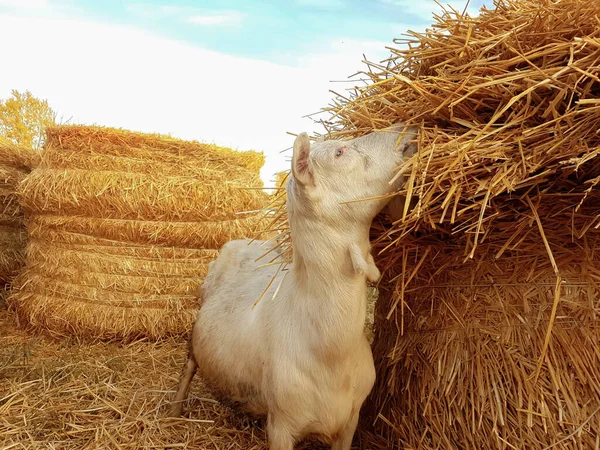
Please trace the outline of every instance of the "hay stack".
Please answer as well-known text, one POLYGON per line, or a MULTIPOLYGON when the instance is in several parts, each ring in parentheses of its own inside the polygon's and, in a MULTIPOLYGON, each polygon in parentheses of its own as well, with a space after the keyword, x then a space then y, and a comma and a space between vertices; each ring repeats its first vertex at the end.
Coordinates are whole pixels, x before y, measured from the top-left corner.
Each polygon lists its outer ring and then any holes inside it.
POLYGON ((40 162, 39 152, 13 143, 0 137, 0 283, 1 287, 10 282, 24 264, 24 255, 26 236, 23 213, 16 195, 16 189, 25 176, 40 162))
POLYGON ((12 297, 21 317, 28 323, 55 333, 107 339, 159 338, 185 333, 193 322, 197 305, 196 289, 206 273, 208 264, 217 256, 219 247, 230 239, 254 235, 254 230, 261 217, 256 211, 264 207, 267 196, 261 189, 259 170, 264 162, 264 155, 254 152, 236 152, 211 145, 181 141, 158 135, 147 135, 106 128, 78 126, 57 126, 49 129, 40 167, 23 180, 19 192, 22 204, 32 214, 27 223, 30 240, 27 250, 27 268, 18 280, 20 288, 12 297), (255 211, 251 214, 237 215, 245 211, 255 211))
POLYGON ((367 448, 459 449, 591 449, 600 447, 600 277, 597 248, 600 230, 600 133, 600 39, 598 23, 600 2, 583 0, 496 0, 494 8, 473 19, 451 10, 440 16, 429 31, 395 42, 404 46, 391 49, 392 57, 384 64, 369 63, 369 82, 334 100, 332 121, 325 122, 329 137, 356 137, 403 119, 420 127, 419 152, 398 170, 407 182, 403 194, 411 200, 394 223, 382 216, 373 229, 379 266, 386 271, 376 312, 374 352, 379 378, 365 410, 366 424, 372 432, 367 448))

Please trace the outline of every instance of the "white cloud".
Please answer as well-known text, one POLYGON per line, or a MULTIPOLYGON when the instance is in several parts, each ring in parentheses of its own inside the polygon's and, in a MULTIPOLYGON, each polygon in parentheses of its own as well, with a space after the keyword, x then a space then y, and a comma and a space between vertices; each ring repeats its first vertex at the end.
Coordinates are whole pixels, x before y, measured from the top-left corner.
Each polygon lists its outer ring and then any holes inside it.
POLYGON ((295 0, 295 3, 301 6, 308 7, 318 8, 323 9, 342 9, 345 5, 345 0, 295 0))
POLYGON ((0 7, 6 7, 18 9, 42 9, 48 7, 48 0, 0 0, 0 7))
POLYGON ((176 20, 202 26, 231 26, 241 24, 244 17, 242 13, 238 11, 224 10, 207 10, 194 7, 186 7, 174 5, 155 5, 144 3, 131 3, 126 6, 127 11, 136 15, 145 17, 160 18, 169 17, 176 20))
POLYGON ((210 26, 233 25, 237 25, 241 23, 242 19, 242 14, 236 11, 225 11, 227 12, 216 13, 218 14, 194 15, 189 17, 187 21, 194 24, 201 25, 210 26))
POLYGON ((327 77, 326 81, 344 81, 357 72, 365 70, 366 66, 362 63, 364 54, 370 62, 378 63, 388 57, 390 53, 385 46, 390 46, 391 42, 375 41, 363 41, 347 38, 338 38, 330 42, 321 53, 309 54, 299 58, 300 65, 305 67, 322 68, 323 76, 327 77))
POLYGON ((380 44, 362 44, 360 48, 346 40, 333 43, 323 50, 324 54, 304 58, 299 69, 261 61, 225 55, 156 36, 134 28, 58 18, 32 18, 0 15, 0 42, 14 43, 3 47, 3 60, 9 62, 0 71, 0 98, 8 97, 11 89, 30 90, 34 95, 48 100, 61 117, 72 118, 72 122, 113 126, 142 131, 168 133, 184 139, 196 139, 244 150, 254 149, 266 151, 267 163, 262 172, 264 180, 271 180, 273 172, 289 168, 289 152, 280 153, 293 144, 293 137, 286 133, 322 131, 321 127, 301 116, 317 111, 331 100, 329 80, 348 76, 360 67, 361 51, 378 48, 380 44))
POLYGON ((182 11, 182 7, 174 5, 163 5, 159 6, 159 8, 162 12, 167 13, 165 14, 177 13, 182 11))
MULTIPOLYGON (((448 7, 452 8, 460 13, 464 11, 467 4, 467 0, 450 0, 440 1, 439 4, 434 0, 421 0, 417 2, 413 0, 380 0, 381 3, 398 8, 399 11, 411 13, 421 17, 424 21, 430 23, 433 19, 433 14, 440 14, 442 11, 442 7, 448 10, 448 7)), ((470 3, 467 9, 467 13, 473 16, 478 16, 479 8, 475 7, 470 3)))

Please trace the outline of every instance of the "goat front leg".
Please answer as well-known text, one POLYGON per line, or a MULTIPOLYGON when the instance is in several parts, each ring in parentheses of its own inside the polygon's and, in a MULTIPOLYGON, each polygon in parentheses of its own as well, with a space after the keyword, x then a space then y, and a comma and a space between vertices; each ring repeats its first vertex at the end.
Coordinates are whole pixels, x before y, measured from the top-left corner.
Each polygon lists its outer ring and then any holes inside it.
POLYGON ((366 260, 363 256, 360 247, 356 244, 352 244, 349 250, 354 271, 357 275, 361 275, 365 274, 368 280, 373 283, 377 282, 380 276, 380 272, 375 263, 370 251, 368 250, 366 260))
POLYGON ((332 445, 331 450, 350 450, 353 438, 357 427, 359 416, 359 411, 354 412, 345 426, 342 430, 338 438, 334 441, 332 445))
POLYGON ((267 434, 269 446, 269 450, 293 450, 294 448, 295 440, 284 421, 279 420, 276 416, 269 412, 267 419, 267 434))

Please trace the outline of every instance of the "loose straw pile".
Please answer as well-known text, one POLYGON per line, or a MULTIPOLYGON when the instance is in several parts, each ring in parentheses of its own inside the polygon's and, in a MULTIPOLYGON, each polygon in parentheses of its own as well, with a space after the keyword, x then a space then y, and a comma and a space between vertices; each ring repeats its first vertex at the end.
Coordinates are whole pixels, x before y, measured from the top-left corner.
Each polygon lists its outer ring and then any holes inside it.
POLYGON ((75 126, 50 127, 40 167, 23 180, 18 191, 24 208, 31 213, 27 223, 30 240, 27 250, 27 268, 18 280, 12 299, 22 319, 27 323, 59 335, 68 334, 94 338, 111 339, 162 338, 185 333, 194 321, 197 305, 197 288, 206 274, 208 263, 216 257, 221 246, 230 239, 253 236, 267 198, 258 172, 264 161, 264 155, 254 152, 236 152, 211 145, 181 141, 158 135, 147 135, 106 128, 75 126))
MULTIPOLYGON (((0 306, 0 440, 0 449, 36 449, 57 448, 65 450, 128 449, 178 449, 267 450, 266 424, 254 421, 218 403, 198 378, 191 384, 183 418, 167 417, 183 365, 187 357, 187 345, 180 339, 169 339, 159 342, 137 341, 124 345, 119 342, 83 342, 76 336, 55 339, 42 335, 33 336, 14 326, 14 315, 0 306)), ((311 442, 296 446, 297 450, 325 450, 311 442)))
POLYGON ((1 287, 10 282, 23 266, 26 237, 23 212, 18 200, 16 193, 19 184, 31 170, 38 164, 40 159, 39 152, 13 143, 0 137, 0 281, 1 287))
MULTIPOLYGON (((379 379, 366 409, 365 427, 375 427, 370 446, 385 448, 446 449, 597 448, 600 443, 600 320, 598 255, 595 249, 600 233, 600 133, 600 2, 584 0, 496 0, 493 9, 483 9, 476 19, 448 8, 425 33, 410 33, 408 39, 397 40, 390 59, 381 64, 368 62, 369 71, 359 74, 370 81, 336 98, 327 110, 333 117, 324 123, 328 138, 351 138, 385 128, 401 119, 419 127, 418 154, 400 166, 397 175, 407 181, 401 195, 409 198, 398 218, 380 217, 372 230, 378 262, 385 275, 376 312, 374 349, 379 379)), ((287 228, 285 211, 278 204, 278 228, 287 228)))

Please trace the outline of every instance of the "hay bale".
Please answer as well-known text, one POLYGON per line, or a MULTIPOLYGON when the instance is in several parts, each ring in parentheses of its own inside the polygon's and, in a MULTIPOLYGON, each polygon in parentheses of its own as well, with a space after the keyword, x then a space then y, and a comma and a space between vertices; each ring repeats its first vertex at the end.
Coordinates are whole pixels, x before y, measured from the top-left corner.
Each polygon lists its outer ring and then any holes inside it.
MULTIPOLYGON (((424 33, 410 33, 385 64, 369 63, 369 80, 334 101, 332 121, 324 121, 328 138, 353 138, 404 120, 420 128, 418 153, 399 168, 398 176, 406 180, 402 194, 410 199, 398 218, 380 217, 373 229, 378 266, 385 270, 376 312, 374 349, 379 381, 365 409, 367 426, 376 425, 368 447, 433 449, 596 448, 600 439, 600 358, 600 326, 596 245, 600 226, 600 164, 597 157, 600 146, 600 100, 598 21, 600 3, 583 0, 497 0, 493 9, 483 9, 475 19, 450 9, 436 19, 436 25, 424 33)), ((281 226, 285 228, 285 214, 280 212, 281 226)))
POLYGON ((224 184, 232 184, 242 186, 248 186, 261 185, 259 170, 251 169, 245 169, 233 166, 235 170, 222 164, 215 168, 197 166, 197 158, 184 155, 171 155, 167 158, 163 157, 156 160, 152 160, 152 164, 148 164, 149 157, 153 156, 152 152, 147 152, 141 157, 116 156, 108 154, 100 154, 91 152, 83 153, 77 150, 73 151, 48 146, 44 153, 43 164, 56 169, 74 169, 121 172, 152 175, 158 173, 168 176, 179 176, 183 174, 187 176, 192 176, 199 181, 210 183, 222 182, 224 184))
POLYGON ((247 155, 214 146, 180 141, 167 137, 134 133, 114 129, 74 126, 50 127, 40 166, 20 183, 19 192, 22 205, 29 214, 26 222, 30 240, 26 253, 27 268, 15 282, 19 288, 11 298, 23 320, 30 325, 58 335, 72 334, 93 339, 136 339, 142 337, 160 339, 186 333, 193 323, 197 308, 197 289, 221 246, 231 238, 252 236, 262 216, 255 212, 263 208, 268 197, 263 191, 258 169, 263 156, 252 151, 247 155), (251 211, 245 215, 237 215, 241 211, 251 211))
POLYGON ((4 284, 9 282, 19 271, 22 267, 24 263, 26 237, 26 233, 24 227, 22 229, 10 226, 0 226, 0 281, 4 284))
MULTIPOLYGON (((43 237, 47 230, 55 231, 61 235, 61 239, 65 239, 72 243, 80 242, 90 236, 118 242, 142 242, 148 245, 170 247, 219 249, 229 240, 252 236, 263 228, 261 226, 263 218, 260 214, 254 214, 238 219, 204 222, 165 222, 94 218, 74 216, 36 215, 28 219, 28 231, 31 236, 43 237)), ((55 239, 57 234, 49 234, 47 239, 55 239)))
POLYGON ((40 162, 40 155, 39 151, 31 149, 21 145, 16 144, 5 138, 0 137, 0 160, 4 168, 14 168, 26 173, 37 166, 40 162))
POLYGON ((22 205, 29 210, 51 214, 136 220, 173 221, 230 220, 236 218, 236 212, 258 210, 264 206, 265 196, 261 189, 248 189, 225 182, 210 183, 192 176, 166 176, 158 172, 152 175, 148 174, 73 169, 69 170, 44 168, 33 172, 20 186, 22 205))
MULTIPOLYGON (((600 377, 597 370, 600 365, 600 289, 599 254, 594 250, 600 243, 600 231, 586 232, 585 245, 567 240, 548 224, 544 232, 554 260, 545 251, 545 241, 534 223, 528 227, 529 235, 517 248, 505 250, 501 258, 495 258, 505 245, 499 231, 491 231, 485 242, 480 243, 474 257, 465 261, 468 251, 467 238, 429 235, 422 237, 409 236, 403 240, 400 263, 387 274, 388 293, 380 296, 376 314, 374 354, 377 362, 378 379, 366 410, 372 426, 369 444, 398 448, 448 449, 461 448, 495 449, 500 448, 595 448, 600 437, 600 377)), ((565 233, 581 230, 586 220, 578 220, 570 227, 571 211, 559 202, 551 212, 557 224, 566 228, 565 233)), ((532 220, 532 214, 524 213, 516 228, 532 220)), ((595 206, 587 208, 586 215, 598 210, 595 206)))
POLYGON ((25 239, 24 214, 19 204, 16 192, 19 185, 26 176, 40 161, 39 152, 13 143, 0 137, 0 284, 4 285, 11 282, 12 278, 17 274, 24 264, 25 239))
POLYGON ((120 157, 131 157, 156 162, 171 162, 176 164, 180 161, 187 163, 193 163, 201 167, 233 172, 232 168, 245 168, 255 172, 259 171, 265 163, 264 154, 252 151, 240 152, 210 144, 206 144, 193 141, 184 141, 167 136, 157 134, 135 133, 125 130, 112 128, 76 125, 70 126, 62 125, 48 128, 46 145, 48 149, 75 151, 81 154, 95 155, 99 154, 120 157))

